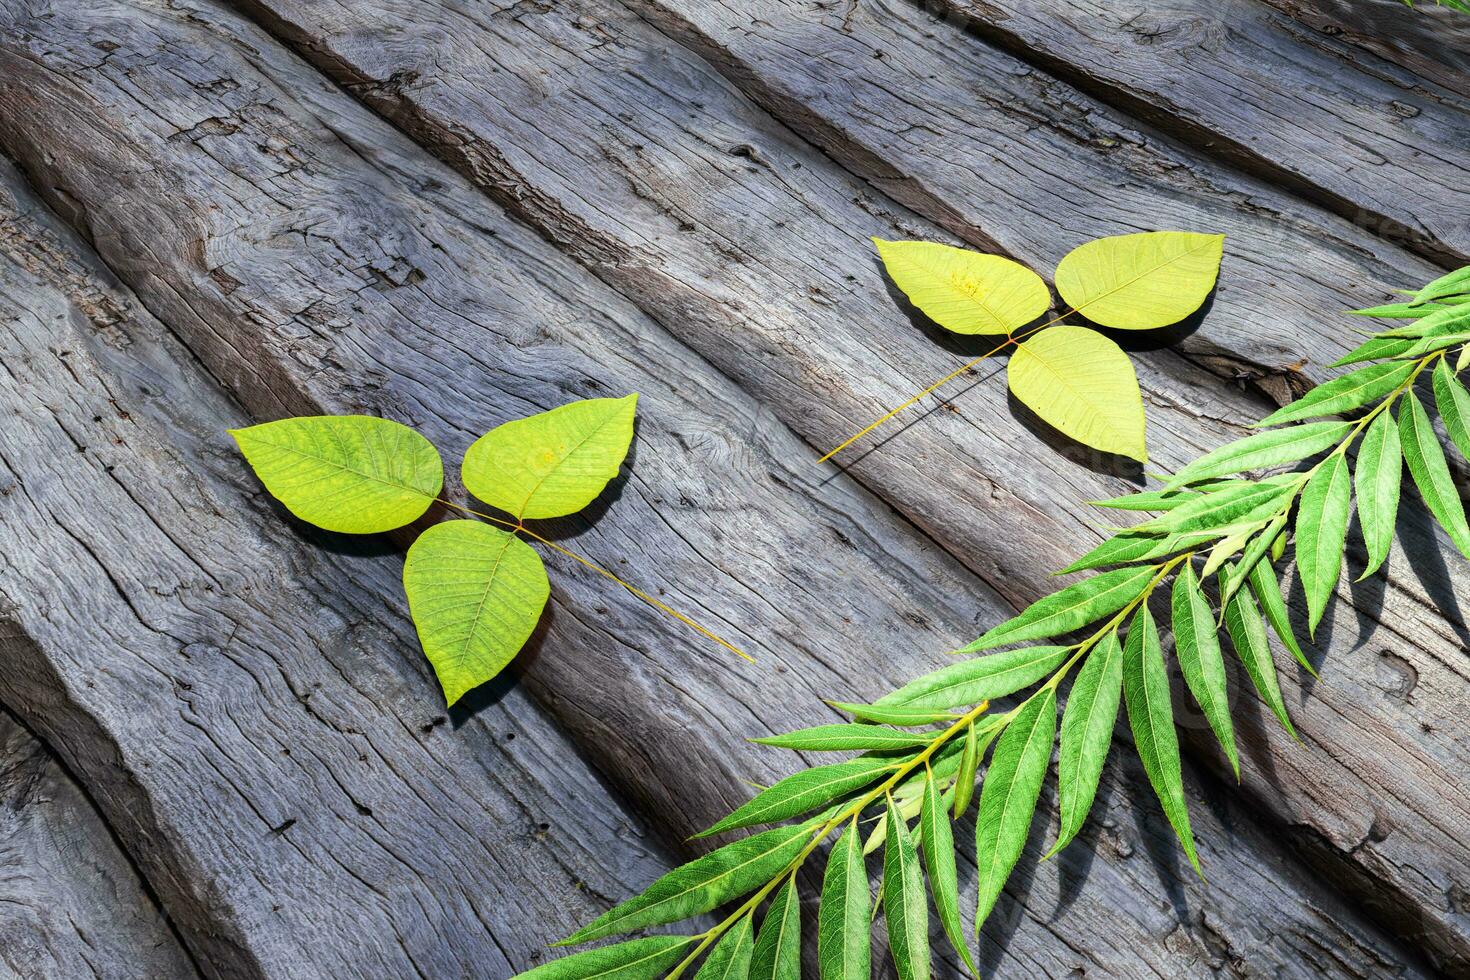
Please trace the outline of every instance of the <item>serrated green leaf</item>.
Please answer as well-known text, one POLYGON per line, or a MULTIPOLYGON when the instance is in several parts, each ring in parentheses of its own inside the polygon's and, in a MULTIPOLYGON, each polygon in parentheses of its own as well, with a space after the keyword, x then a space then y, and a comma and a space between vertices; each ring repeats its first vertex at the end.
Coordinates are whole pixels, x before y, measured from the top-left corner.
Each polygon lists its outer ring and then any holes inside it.
POLYGON ((1416 342, 1412 339, 1402 338, 1372 337, 1345 355, 1328 365, 1329 368, 1341 367, 1349 364, 1397 357, 1407 352, 1416 342))
POLYGON ((1143 511, 1168 511, 1200 496, 1196 490, 1165 490, 1143 491, 1103 500, 1089 501, 1094 506, 1113 509, 1143 511))
POLYGON ((1318 386, 1293 402, 1283 407, 1258 423, 1256 427, 1268 427, 1310 418, 1340 414, 1377 401, 1396 389, 1415 373, 1415 364, 1408 362, 1387 361, 1368 365, 1318 386))
POLYGON ((898 749, 925 745, 932 741, 932 735, 905 731, 873 724, 853 723, 823 725, 768 737, 750 739, 758 744, 794 750, 819 751, 874 750, 898 749))
POLYGON ((1140 594, 1155 572, 1151 567, 1125 567, 1101 573, 1073 584, 1030 605, 1017 616, 995 627, 956 653, 972 653, 1012 643, 1052 637, 1072 631, 1118 611, 1140 594))
POLYGON ((590 504, 617 474, 632 441, 637 393, 620 398, 601 398, 576 401, 542 413, 504 423, 482 436, 466 451, 461 477, 466 489, 480 499, 520 519, 552 518, 575 513, 590 504))
POLYGON ((558 944, 574 945, 655 925, 679 921, 708 911, 729 900, 761 887, 788 865, 811 839, 814 828, 808 823, 774 828, 728 844, 665 874, 641 894, 618 905, 558 944))
POLYGON ((1451 297, 1459 296, 1470 290, 1470 265, 1446 273, 1427 284, 1414 294, 1416 303, 1424 303, 1451 297))
POLYGON ((1425 337, 1417 342, 1402 354, 1400 358, 1418 358, 1430 353, 1450 348, 1470 341, 1470 330, 1460 330, 1452 333, 1436 334, 1425 337))
POLYGON ((1031 697, 1020 709, 999 738, 981 789, 976 829, 977 881, 978 894, 975 926, 977 933, 991 912, 1025 844, 1052 751, 1056 727, 1056 690, 1049 686, 1031 697))
POLYGON ((396 529, 421 517, 442 489, 443 467, 437 450, 421 435, 398 422, 369 416, 347 415, 290 418, 229 431, 264 487, 297 517, 326 530, 347 533, 373 533, 396 529))
POLYGON ((1129 721, 1141 761, 1166 815, 1196 872, 1202 874, 1194 845, 1183 788, 1181 766, 1174 724, 1168 677, 1156 626, 1145 604, 1139 610, 1130 627, 1123 655, 1123 688, 1129 721))
POLYGON ((422 647, 434 669, 449 706, 455 704, 463 694, 497 675, 517 654, 536 627, 549 595, 549 580, 538 553, 513 534, 475 520, 451 520, 428 528, 414 541, 405 559, 403 579, 410 610, 422 647))
POLYGON ((1361 316, 1385 319, 1417 319, 1444 308, 1441 304, 1430 302, 1419 302, 1414 302, 1388 304, 1357 310, 1346 311, 1351 314, 1361 316))
POLYGON ((1319 421, 1304 423, 1260 433, 1238 440, 1205 455, 1182 469, 1167 481, 1167 487, 1173 488, 1200 480, 1293 463, 1333 447, 1350 433, 1352 422, 1319 421))
POLYGON ((1246 544, 1255 530, 1256 524, 1240 527, 1218 541, 1208 554, 1201 572, 1206 577, 1212 574, 1226 561, 1240 551, 1246 544))
POLYGON ((1106 327, 1134 330, 1154 329, 1174 324, 1198 310, 1214 287, 1223 253, 1224 236, 1171 231, 1104 237, 1080 246, 1061 259, 1053 280, 1063 300, 1092 321, 1106 327))
POLYGON ((574 954, 554 960, 518 975, 514 980, 653 980, 663 976, 685 956, 698 937, 672 936, 653 936, 624 942, 574 954))
POLYGON ((1302 667, 1315 677, 1317 673, 1302 651, 1293 631, 1283 592, 1275 572, 1267 561, 1256 562, 1248 574, 1250 588, 1265 615, 1266 619, 1283 644, 1302 667))
POLYGON ((801 937, 799 896, 793 880, 789 880, 776 893, 767 911, 757 938, 752 958, 749 980, 800 980, 800 951, 801 937))
POLYGON ((1172 622, 1177 660, 1186 683, 1209 723, 1239 779, 1239 762, 1231 718, 1226 676, 1214 617, 1191 564, 1185 562, 1175 580, 1171 600, 1172 622))
POLYGON ((1014 693, 1046 676, 1065 659, 1071 648, 1064 646, 1041 646, 1014 649, 958 662, 922 676, 880 699, 878 704, 924 708, 942 708, 975 704, 1014 693))
POLYGON ((855 818, 833 846, 825 871, 819 913, 818 940, 818 959, 821 980, 870 980, 870 943, 869 932, 870 914, 869 885, 858 826, 855 818))
POLYGON ((1470 459, 1470 428, 1466 424, 1470 417, 1470 394, 1458 379, 1446 359, 1440 358, 1433 373, 1433 390, 1438 411, 1450 438, 1463 455, 1470 459))
POLYGON ((880 774, 893 767, 893 763, 885 758, 863 757, 843 762, 809 768, 784 778, 760 793, 711 827, 694 836, 701 838, 741 828, 789 819, 817 808, 865 786, 877 779, 880 774))
POLYGON ((1123 654, 1114 629, 1108 632, 1088 655, 1068 697, 1061 724, 1058 775, 1060 826, 1057 840, 1047 857, 1064 848, 1081 829, 1092 806, 1112 739, 1121 693, 1123 654))
POLYGON ((1309 632, 1313 635, 1331 597, 1340 573, 1350 509, 1350 473, 1345 457, 1341 454, 1333 454, 1326 459, 1305 486, 1301 494, 1295 530, 1297 570, 1307 600, 1309 615, 1309 632))
POLYGON ((1182 547, 1180 538, 1146 531, 1141 532, 1129 530, 1114 535, 1106 539, 1093 549, 1056 574, 1065 575, 1115 564, 1126 564, 1161 557, 1182 547))
POLYGON ((1134 368, 1128 356, 1110 339, 1088 328, 1064 325, 1040 331, 1015 347, 1006 370, 1011 393, 1045 422, 1072 439, 1095 449, 1147 462, 1144 409, 1134 368))
POLYGON ((916 307, 941 326, 960 334, 1008 334, 1041 316, 1051 306, 1051 297, 1044 281, 1036 273, 1009 259, 935 243, 915 241, 889 241, 872 239, 890 277, 916 307))
POLYGON ((883 906, 891 953, 900 980, 928 980, 930 973, 930 955, 928 943, 928 908, 915 844, 904 819, 890 796, 887 801, 886 821, 887 835, 884 856, 884 885, 883 906))
POLYGON ((1462 554, 1470 558, 1470 529, 1467 525, 1463 505, 1453 484, 1443 452, 1422 406, 1413 392, 1408 390, 1402 397, 1404 403, 1399 416, 1399 434, 1404 460, 1425 504, 1462 554))
POLYGON ((960 913, 955 848, 949 810, 945 805, 932 772, 926 771, 920 828, 925 864, 935 908, 943 928, 952 945, 962 958, 972 975, 978 974, 970 954, 960 913))
POLYGON ((1260 612, 1248 589, 1235 588, 1232 598, 1225 604, 1224 621, 1233 646, 1246 671, 1257 691, 1293 738, 1297 737, 1282 697, 1274 663, 1260 612))
POLYGON ((957 770, 953 806, 954 819, 958 820, 968 808, 977 779, 978 765, 988 747, 1004 727, 999 720, 1002 716, 998 716, 983 725, 972 723, 967 727, 964 745, 957 770))
POLYGON ((1288 512, 1283 511, 1260 531, 1245 548, 1235 566, 1240 574, 1230 578, 1222 578, 1220 601, 1223 609, 1233 597, 1236 591, 1247 582, 1249 573, 1282 538, 1282 532, 1288 520, 1288 512))
POLYGON ((1378 569, 1389 553, 1393 538, 1399 503, 1403 462, 1398 426, 1390 412, 1385 410, 1370 423, 1361 441, 1356 458, 1355 483, 1359 520, 1368 555, 1366 566, 1360 577, 1365 578, 1378 569))
POLYGON ((951 721, 961 716, 948 711, 926 707, 914 707, 899 705, 864 704, 828 701, 829 705, 858 719, 879 724, 895 725, 901 727, 916 727, 938 722, 951 721))
POLYGON ((748 980, 754 948, 753 918, 747 914, 728 930, 711 952, 696 975, 694 980, 748 980))
POLYGON ((1287 475, 1256 482, 1245 482, 1237 486, 1203 495, 1158 517, 1136 526, 1133 531, 1180 534, 1210 529, 1224 529, 1233 525, 1254 523, 1275 513, 1293 489, 1294 476, 1287 475))

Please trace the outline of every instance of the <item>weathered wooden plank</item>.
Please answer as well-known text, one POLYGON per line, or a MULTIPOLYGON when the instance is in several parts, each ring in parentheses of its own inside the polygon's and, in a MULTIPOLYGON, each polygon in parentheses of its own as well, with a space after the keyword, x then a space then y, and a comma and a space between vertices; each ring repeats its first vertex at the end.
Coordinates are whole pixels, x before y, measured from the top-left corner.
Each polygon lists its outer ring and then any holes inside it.
POLYGON ((76 978, 88 976, 108 980, 147 977, 169 980, 198 976, 191 961, 94 806, 53 753, 5 711, 0 708, 0 966, 9 977, 76 978))
MULTIPOLYGON (((658 581, 682 583, 676 599, 738 636, 762 658, 756 670, 716 658, 677 627, 575 573, 557 577, 555 610, 539 648, 521 664, 528 686, 578 733, 600 766, 676 833, 704 823, 749 791, 738 781, 783 771, 779 754, 752 751, 740 737, 829 717, 817 695, 872 696, 930 662, 909 651, 938 651, 1003 611, 984 583, 847 480, 814 487, 809 450, 763 406, 683 347, 627 301, 582 271, 240 21, 209 5, 55 5, 47 18, 14 21, 0 61, 20 81, 0 94, 0 115, 18 136, 11 144, 52 200, 75 215, 108 259, 258 413, 304 396, 335 408, 388 412, 414 421, 455 449, 491 422, 574 395, 638 387, 645 399, 633 476, 597 523, 570 522, 581 549, 602 560, 621 554, 658 581), (116 47, 98 67, 85 40, 101 36, 116 47), (225 340, 250 352, 252 374, 225 340)), ((1187 973, 1232 965, 1281 975, 1420 975, 1414 954, 1379 935, 1250 820, 1242 799, 1190 781, 1214 877, 1208 889, 1182 871, 1130 765, 1110 774, 1098 849, 1023 870, 1011 887, 1015 900, 985 931, 985 963, 1020 976, 1072 970, 1187 973)), ((821 188, 813 202, 845 216, 862 188, 798 144, 792 151, 821 188)), ((696 291, 720 286, 695 278, 683 292, 700 324, 716 323, 696 291)), ((741 180, 750 163, 721 157, 720 180, 741 180)), ((888 297, 864 287, 869 323, 888 297)), ((891 209, 894 219, 933 235, 922 219, 891 209)), ((828 228, 811 245, 843 242, 828 228)), ((731 186, 726 203, 750 211, 731 186)))
MULTIPOLYGON (((251 6, 276 32, 656 316, 664 326, 758 395, 813 446, 830 447, 868 417, 953 367, 924 335, 890 327, 897 317, 870 260, 865 235, 934 235, 871 188, 847 186, 810 149, 737 96, 666 35, 696 48, 744 91, 858 175, 978 245, 997 244, 1044 269, 1085 236, 1159 225, 1229 231, 1231 255, 1211 314, 1181 348, 1216 367, 1250 362, 1287 372, 1300 359, 1325 364, 1352 341, 1324 312, 1437 273, 1402 249, 1261 182, 1194 155, 960 32, 925 31, 908 3, 827 7, 771 2, 746 7, 637 1, 644 23, 613 2, 464 8, 449 4, 327 6, 289 0, 261 0, 251 6)), ((1434 536, 1416 519, 1401 530, 1411 567, 1348 595, 1323 637, 1334 658, 1324 682, 1304 687, 1299 712, 1309 751, 1267 726, 1250 734, 1247 790, 1321 868, 1446 964, 1463 965, 1470 951, 1462 894, 1469 869, 1464 744, 1452 737, 1467 684, 1457 610, 1466 598, 1466 576, 1446 574, 1434 536)), ((1004 394, 995 383, 976 386, 971 409, 912 426, 860 460, 858 475, 1015 603, 1053 587, 1043 572, 1097 540, 1076 502, 1117 490, 1112 461, 1052 459, 1008 428, 1004 394)), ((1166 469, 1219 442, 1235 421, 1259 415, 1259 403, 1205 382, 1190 365, 1163 353, 1140 359, 1158 467, 1166 469)))
MULTIPOLYGON (((553 724, 519 691, 447 720, 402 608, 399 563, 392 549, 338 538, 302 536, 260 501, 260 488, 227 447, 223 429, 244 420, 182 346, 39 205, 7 165, 0 173, 0 509, 0 660, 0 696, 53 744, 90 790, 208 975, 223 977, 504 976, 546 957, 545 944, 666 865, 553 724)), ((102 897, 60 890, 68 879, 52 872, 55 893, 28 895, 45 916, 0 955, 32 961, 22 977, 79 977, 94 965, 100 974, 169 977, 164 950, 119 963, 105 952, 138 913, 120 881, 114 908, 84 906, 102 897), (43 949, 62 915, 87 935, 97 957, 46 967, 43 949)), ((45 847, 45 823, 7 807, 0 823, 33 828, 0 848, 45 847)), ((67 857, 94 862, 94 892, 107 888, 105 856, 79 853, 67 857)), ((26 902, 26 883, 6 881, 3 898, 26 902)))

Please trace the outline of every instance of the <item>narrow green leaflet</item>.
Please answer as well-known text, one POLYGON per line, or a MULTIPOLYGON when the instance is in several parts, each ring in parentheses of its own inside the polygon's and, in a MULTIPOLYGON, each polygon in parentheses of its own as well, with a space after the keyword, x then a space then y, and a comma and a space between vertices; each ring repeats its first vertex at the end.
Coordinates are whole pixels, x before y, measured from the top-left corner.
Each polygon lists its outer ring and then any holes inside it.
POLYGON ((1052 637, 1072 631, 1118 611, 1140 595, 1154 574, 1152 568, 1124 568, 1101 573, 1067 587, 1030 605, 1019 615, 993 628, 957 653, 971 653, 1011 643, 1052 637))
POLYGON ((977 776, 979 762, 985 749, 999 731, 994 725, 988 726, 983 734, 977 731, 976 723, 967 724, 962 753, 956 776, 956 780, 952 811, 954 819, 958 820, 966 811, 972 798, 977 776))
POLYGON ((933 738, 929 734, 909 732, 873 724, 853 723, 823 725, 768 737, 751 739, 755 743, 793 750, 824 751, 873 750, 899 749, 927 744, 933 738))
POLYGON ((1288 519, 1288 512, 1282 512, 1262 529, 1245 548, 1234 568, 1241 574, 1230 576, 1220 576, 1221 600, 1222 607, 1227 606, 1237 590, 1246 584, 1249 572, 1263 559, 1270 549, 1278 558, 1284 547, 1284 529, 1288 519))
POLYGON ((1248 589, 1237 588, 1225 606, 1224 621, 1233 646, 1255 688, 1292 737, 1297 738, 1280 690, 1276 669, 1260 612, 1248 589))
POLYGON ((1379 400, 1403 384, 1415 373, 1416 367, 1412 362, 1387 361, 1373 364, 1334 379, 1316 388, 1257 423, 1257 427, 1268 427, 1315 417, 1340 414, 1379 400))
POLYGON ((1463 505, 1453 484, 1443 452, 1422 406, 1413 392, 1408 390, 1402 397, 1403 405, 1399 417, 1399 431, 1403 455, 1409 471, 1426 505, 1463 555, 1470 557, 1470 529, 1467 525, 1463 505))
POLYGON ((1353 423, 1321 420, 1256 434, 1228 444, 1204 456, 1183 468, 1167 481, 1167 488, 1174 488, 1201 480, 1293 463, 1333 447, 1349 433, 1353 423))
POLYGON ((889 241, 872 239, 890 277, 916 307, 941 326, 960 334, 1008 334, 1041 316, 1051 306, 1051 294, 1039 275, 1010 259, 934 243, 915 241, 889 241))
POLYGON ((869 885, 858 826, 855 817, 832 848, 825 871, 819 913, 818 938, 818 958, 821 980, 869 980, 871 951, 869 934, 870 912, 869 885))
POLYGON ((1317 672, 1303 652, 1294 634, 1284 596, 1274 569, 1269 562, 1263 560, 1255 563, 1248 574, 1250 588, 1265 615, 1266 619, 1283 644, 1302 667, 1315 677, 1317 672))
POLYGON ((799 896, 793 880, 789 880, 777 891, 768 908, 755 944, 749 976, 751 980, 801 980, 800 967, 800 952, 801 936, 799 896))
POLYGON ((1097 500, 1089 502, 1094 506, 1113 509, 1147 511, 1169 511, 1201 495, 1195 490, 1159 490, 1143 491, 1102 500, 1097 500))
POLYGON ((1406 352, 1416 344, 1412 338, 1398 338, 1372 337, 1328 366, 1334 368, 1362 362, 1397 357, 1406 352))
POLYGON ((879 700, 878 705, 899 705, 920 708, 947 708, 962 705, 972 705, 1016 692, 1045 677, 1065 659, 1071 648, 1064 646, 1041 646, 1014 649, 962 661, 922 676, 879 700))
POLYGON ((920 822, 920 831, 927 874, 936 912, 947 936, 973 976, 978 974, 970 954, 960 913, 955 848, 949 810, 942 797, 932 771, 926 771, 920 822))
POLYGON ((1356 458, 1355 487, 1360 525, 1369 558, 1359 579, 1366 578, 1378 569, 1389 553, 1393 538, 1399 504, 1403 459, 1398 426, 1390 412, 1385 409, 1370 423, 1362 438, 1356 458))
POLYGON ((1470 267, 1463 267, 1442 275, 1424 286, 1414 294, 1415 303, 1426 303, 1451 297, 1461 297, 1470 291, 1470 267))
POLYGON ((521 520, 556 517, 574 513, 589 505, 616 475, 632 442, 637 393, 620 398, 601 398, 572 402, 552 410, 502 424, 477 440, 466 453, 462 469, 462 481, 471 494, 521 520))
POLYGON ((1171 704, 1169 683, 1156 626, 1145 604, 1133 620, 1124 649, 1123 676, 1124 697, 1139 756, 1164 810, 1196 872, 1201 873, 1190 826, 1182 779, 1181 766, 1171 704))
POLYGON ((497 675, 517 654, 536 627, 549 595, 549 582, 542 560, 535 550, 515 535, 475 520, 451 520, 426 529, 411 545, 404 566, 403 579, 411 613, 424 651, 433 666, 448 704, 453 705, 463 694, 497 675))
POLYGON ((1145 531, 1181 534, 1209 529, 1222 529, 1237 523, 1246 524, 1258 521, 1273 514, 1291 491, 1294 477, 1290 474, 1256 482, 1249 482, 1203 495, 1131 529, 1136 532, 1145 531))
POLYGON ((1068 697, 1061 724, 1058 780, 1060 807, 1060 826, 1057 841, 1047 856, 1055 854, 1069 843, 1080 830, 1093 804, 1105 760, 1111 743, 1120 700, 1123 671, 1123 653, 1115 630, 1108 632, 1089 653, 1068 697))
POLYGON ((694 836, 700 838, 755 825, 785 820, 807 812, 867 785, 892 766, 891 761, 881 758, 859 758, 848 761, 810 768, 784 778, 762 792, 708 829, 694 836))
POLYGON ((1391 319, 1418 319, 1445 307, 1441 304, 1430 302, 1415 302, 1388 304, 1358 310, 1346 311, 1351 314, 1360 316, 1391 319))
POLYGON ((1176 656, 1186 683, 1225 752, 1238 779, 1239 762, 1230 711, 1227 681, 1215 619, 1190 562, 1182 565, 1173 585, 1171 609, 1176 656))
POLYGON ((775 828, 726 845, 664 875, 641 894, 620 904, 557 945, 574 945, 651 926, 678 921, 710 910, 725 902, 762 886, 791 862, 811 838, 814 830, 810 823, 775 828))
POLYGON ((669 972, 687 953, 698 937, 674 936, 654 936, 597 948, 554 960, 518 975, 518 980, 655 980, 669 972))
POLYGON ((1135 371, 1129 358, 1114 341, 1091 329, 1063 324, 1038 332, 1016 347, 1006 369, 1010 392, 1044 421, 1068 437, 1099 450, 1147 462, 1144 408, 1135 371))
POLYGON ((326 530, 349 533, 373 533, 396 529, 419 518, 443 488, 443 465, 437 450, 421 435, 401 423, 374 417, 350 415, 290 418, 229 431, 263 485, 297 517, 326 530))
POLYGON ((730 928, 713 949, 696 975, 694 980, 747 980, 754 950, 754 930, 751 916, 747 915, 730 928))
POLYGON ((929 707, 913 707, 902 705, 877 704, 869 705, 854 703, 828 701, 829 705, 858 719, 879 724, 896 725, 902 727, 922 726, 937 722, 954 720, 958 716, 950 712, 929 707))
POLYGON ((1445 358, 1441 358, 1433 371, 1433 390, 1438 411, 1449 436, 1463 456, 1470 457, 1470 428, 1466 424, 1470 419, 1470 394, 1458 379, 1445 358))
POLYGON ((1052 751, 1056 727, 1056 696, 1054 687, 1047 687, 1030 697, 998 739, 981 791, 976 828, 976 848, 978 897, 975 927, 978 932, 993 908, 1025 844, 1052 751))
POLYGON ((1173 325, 1198 310, 1214 287, 1223 253, 1224 235, 1163 231, 1105 237, 1080 245, 1061 260, 1053 278, 1062 299, 1095 323, 1116 329, 1143 330, 1173 325))
POLYGON ((900 980, 928 980, 930 973, 930 954, 928 942, 928 906, 914 840, 893 799, 888 797, 886 816, 887 837, 884 853, 884 883, 883 906, 892 957, 900 980))
POLYGON ((1297 568, 1307 601, 1309 613, 1309 631, 1313 636, 1339 578, 1350 512, 1351 478, 1345 455, 1334 453, 1323 462, 1301 492, 1295 531, 1297 568))

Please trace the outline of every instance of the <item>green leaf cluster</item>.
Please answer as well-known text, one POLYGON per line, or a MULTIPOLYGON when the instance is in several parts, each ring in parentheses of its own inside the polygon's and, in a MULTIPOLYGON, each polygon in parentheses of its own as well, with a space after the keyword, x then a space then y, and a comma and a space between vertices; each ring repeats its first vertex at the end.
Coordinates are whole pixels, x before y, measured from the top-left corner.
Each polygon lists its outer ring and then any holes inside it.
MULTIPOLYGON (((931 974, 930 913, 972 974, 974 970, 959 892, 954 840, 962 819, 973 808, 977 863, 973 926, 978 931, 993 910, 1035 824, 1035 810, 1056 749, 1060 827, 1048 857, 1075 839, 1086 824, 1121 712, 1146 776, 1190 863, 1198 871, 1168 675, 1170 653, 1233 770, 1240 772, 1224 662, 1228 648, 1261 698, 1293 736, 1269 634, 1305 669, 1311 671, 1279 577, 1293 563, 1305 599, 1307 635, 1314 633, 1338 585, 1354 501, 1368 557, 1365 576, 1380 566, 1390 550, 1404 471, 1451 540, 1470 558, 1470 529, 1418 384, 1427 390, 1454 451, 1470 452, 1470 396, 1458 376, 1470 361, 1470 266, 1429 283, 1402 302, 1355 312, 1409 322, 1379 330, 1340 363, 1367 364, 1315 389, 1261 422, 1258 431, 1193 461, 1153 489, 1097 503, 1108 509, 1152 515, 1112 535, 1068 570, 1104 569, 1038 600, 956 652, 962 659, 911 681, 872 704, 829 703, 853 719, 756 740, 785 750, 857 753, 848 759, 804 768, 767 788, 705 832, 709 835, 777 823, 677 869, 567 940, 572 943, 678 921, 731 904, 734 910, 705 932, 648 946, 637 940, 556 961, 526 975, 547 980, 609 976, 678 977, 704 958, 698 977, 798 978, 801 913, 796 874, 831 836, 817 912, 817 958, 823 980, 853 980, 870 975, 870 923, 883 914, 893 968, 902 980, 924 980, 931 974), (882 849, 876 899, 866 858, 882 849), (1166 650, 1154 609, 1169 618, 1174 644, 1166 650), (992 699, 1017 698, 1009 710, 991 711, 992 699)), ((1040 294, 1025 278, 991 260, 982 266, 1010 284, 983 316, 953 297, 947 310, 979 328, 1035 310, 1040 294)), ((955 277, 968 266, 941 253, 955 277)))

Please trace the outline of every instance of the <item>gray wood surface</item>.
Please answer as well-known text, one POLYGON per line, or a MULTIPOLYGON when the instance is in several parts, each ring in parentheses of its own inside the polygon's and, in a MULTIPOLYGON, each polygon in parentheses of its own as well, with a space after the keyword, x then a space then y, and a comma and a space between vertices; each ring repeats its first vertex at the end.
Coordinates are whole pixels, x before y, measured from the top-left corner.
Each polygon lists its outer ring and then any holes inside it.
MULTIPOLYGON (((905 313, 875 267, 865 236, 947 238, 1008 252, 1044 270, 1084 237, 1154 224, 1227 231, 1229 257, 1212 310, 1178 348, 1138 353, 1157 468, 1169 468, 1228 437, 1351 343, 1330 311, 1435 274, 1407 248, 1219 155, 1199 152, 909 4, 631 2, 343 4, 250 0, 247 20, 209 2, 29 2, 0 7, 0 143, 75 240, 15 188, 9 198, 50 244, 3 323, 17 426, 0 434, 15 485, 0 530, 26 587, 4 608, 19 674, 0 678, 0 697, 54 745, 88 787, 207 975, 502 976, 540 961, 544 943, 656 875, 688 835, 793 763, 743 738, 831 717, 820 697, 874 697, 1046 589, 1054 569, 1100 533, 1078 502, 1126 488, 1139 473, 1055 441, 1013 419, 999 377, 975 378, 952 411, 922 411, 837 472, 810 463, 856 425, 953 366, 963 351, 905 313), (265 498, 220 437, 233 421, 321 410, 379 412, 418 425, 453 458, 485 427, 570 398, 641 390, 637 454, 603 508, 551 530, 752 650, 761 663, 743 665, 622 593, 553 558, 553 607, 515 674, 444 723, 396 590, 402 541, 348 540, 303 529, 265 498), (55 616, 70 589, 90 615, 55 616), (125 311, 99 324, 96 295, 125 311), (84 642, 104 622, 109 645, 84 642)), ((1320 683, 1290 685, 1306 745, 1291 744, 1241 692, 1245 786, 1229 786, 1196 718, 1188 785, 1209 884, 1184 867, 1135 763, 1117 755, 1085 838, 1058 860, 1039 864, 1039 833, 981 943, 983 969, 1002 976, 1426 976, 1467 963, 1465 741, 1464 578, 1422 520, 1408 520, 1387 583, 1346 594, 1321 646, 1331 652, 1320 683)))

